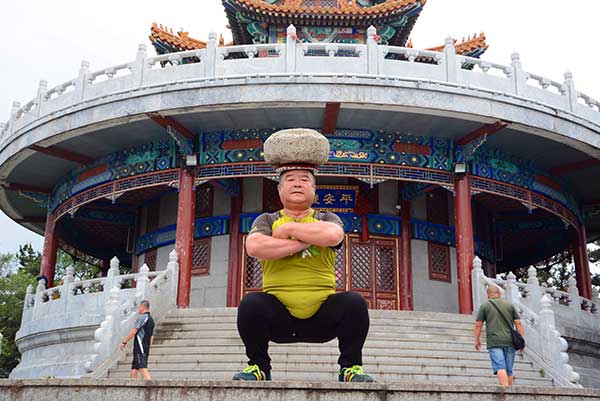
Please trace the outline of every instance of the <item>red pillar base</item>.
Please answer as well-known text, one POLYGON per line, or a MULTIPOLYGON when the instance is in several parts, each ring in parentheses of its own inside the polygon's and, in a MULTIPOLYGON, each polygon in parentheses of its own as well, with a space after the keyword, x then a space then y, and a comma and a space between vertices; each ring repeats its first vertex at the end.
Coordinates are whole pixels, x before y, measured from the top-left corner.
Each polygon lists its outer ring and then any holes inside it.
POLYGON ((401 255, 399 281, 400 289, 400 310, 413 310, 412 272, 412 254, 411 243, 410 220, 410 202, 405 200, 401 201, 401 209, 400 213, 401 221, 401 255))
POLYGON ((43 250, 40 272, 41 275, 45 276, 48 280, 48 287, 53 287, 54 285, 55 269, 57 257, 58 243, 58 236, 57 232, 58 226, 58 222, 55 222, 54 215, 51 213, 47 215, 45 230, 43 250))
POLYGON ((191 274, 192 264, 192 248, 194 229, 195 202, 194 185, 194 172, 182 168, 180 170, 179 185, 178 208, 176 235, 176 248, 179 260, 179 275, 177 299, 177 308, 185 308, 189 307, 190 301, 191 274))
POLYGON ((474 247, 470 181, 469 174, 457 176, 455 182, 455 197, 454 202, 455 216, 456 247, 458 284, 459 312, 462 314, 471 314, 473 310, 471 279, 472 262, 474 257, 474 247))

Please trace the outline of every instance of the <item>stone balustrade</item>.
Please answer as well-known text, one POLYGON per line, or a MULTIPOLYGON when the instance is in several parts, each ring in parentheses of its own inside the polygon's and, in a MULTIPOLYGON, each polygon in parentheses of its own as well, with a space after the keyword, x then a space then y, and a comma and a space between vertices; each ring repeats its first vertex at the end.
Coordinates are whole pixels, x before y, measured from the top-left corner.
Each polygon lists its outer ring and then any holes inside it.
POLYGON ((152 314, 157 320, 176 304, 178 276, 177 254, 174 250, 169 257, 169 262, 165 270, 150 272, 146 265, 142 266, 139 273, 119 275, 119 261, 114 257, 106 277, 79 281, 75 279, 73 268, 69 266, 62 284, 46 290, 41 282, 35 292, 31 286, 27 287, 21 327, 16 336, 16 342, 22 355, 21 363, 11 373, 11 378, 53 377, 81 377, 89 372, 102 370, 104 364, 109 365, 116 356, 120 342, 133 326, 137 313, 136 308, 141 300, 146 299, 150 302, 152 314))
POLYGON ((289 26, 286 44, 261 44, 219 47, 216 34, 211 33, 205 49, 147 57, 146 45, 140 45, 134 61, 91 72, 87 62, 82 62, 78 77, 48 90, 46 81, 41 81, 37 97, 24 105, 14 101, 9 121, 0 126, 0 149, 38 120, 102 98, 134 92, 159 86, 198 82, 214 83, 219 80, 258 76, 293 79, 300 76, 315 76, 338 77, 348 79, 397 80, 410 82, 431 83, 444 87, 487 93, 493 96, 502 96, 553 109, 586 120, 596 126, 600 125, 600 102, 576 90, 571 73, 567 72, 563 84, 523 70, 519 54, 513 54, 511 65, 503 65, 475 58, 457 55, 451 39, 447 39, 443 52, 437 52, 390 46, 378 45, 375 27, 368 30, 367 44, 299 43, 295 34, 295 27, 289 26))
POLYGON ((509 273, 506 280, 494 279, 485 276, 481 267, 481 261, 477 256, 473 261, 472 279, 474 315, 487 298, 486 288, 491 285, 499 287, 503 298, 509 300, 519 311, 526 335, 526 353, 535 362, 541 366, 561 386, 578 386, 579 376, 569 363, 569 357, 567 353, 568 343, 560 334, 557 328, 557 323, 575 325, 580 325, 597 330, 600 326, 600 317, 597 312, 598 298, 597 291, 593 302, 579 296, 574 278, 569 279, 569 288, 567 292, 552 289, 541 286, 537 277, 537 270, 533 267, 529 267, 527 283, 517 283, 514 273, 509 273))

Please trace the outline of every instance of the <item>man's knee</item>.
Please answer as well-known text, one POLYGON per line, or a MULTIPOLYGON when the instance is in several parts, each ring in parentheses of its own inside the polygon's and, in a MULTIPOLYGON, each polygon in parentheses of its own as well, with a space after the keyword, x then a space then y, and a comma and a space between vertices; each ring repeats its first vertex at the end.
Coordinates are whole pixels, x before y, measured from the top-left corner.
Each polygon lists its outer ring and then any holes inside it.
POLYGON ((268 294, 260 292, 255 292, 253 293, 248 293, 244 296, 240 302, 238 309, 238 317, 242 316, 245 317, 253 317, 264 313, 268 302, 266 298, 270 296, 268 294))
POLYGON ((344 297, 344 301, 348 308, 358 311, 368 311, 368 305, 365 299, 360 293, 354 292, 349 291, 344 293, 343 292, 344 297))

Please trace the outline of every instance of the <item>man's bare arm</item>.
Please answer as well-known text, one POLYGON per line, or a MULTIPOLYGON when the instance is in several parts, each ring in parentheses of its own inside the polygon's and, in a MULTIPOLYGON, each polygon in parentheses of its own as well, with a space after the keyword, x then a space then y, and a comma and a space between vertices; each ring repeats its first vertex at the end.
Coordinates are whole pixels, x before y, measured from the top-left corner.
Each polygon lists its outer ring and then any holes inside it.
POLYGON ((474 328, 475 346, 476 351, 480 351, 481 344, 480 341, 480 337, 484 321, 476 321, 476 323, 474 328))
POLYGON ((301 223, 291 222, 279 226, 273 233, 273 237, 283 239, 292 237, 303 242, 314 245, 324 247, 330 247, 338 245, 344 239, 344 231, 339 225, 329 222, 321 222, 301 223))
POLYGON ((248 236, 246 240, 246 249, 249 256, 252 256, 262 260, 270 260, 277 259, 288 256, 308 248, 310 244, 297 240, 276 238, 260 233, 255 233, 248 236))

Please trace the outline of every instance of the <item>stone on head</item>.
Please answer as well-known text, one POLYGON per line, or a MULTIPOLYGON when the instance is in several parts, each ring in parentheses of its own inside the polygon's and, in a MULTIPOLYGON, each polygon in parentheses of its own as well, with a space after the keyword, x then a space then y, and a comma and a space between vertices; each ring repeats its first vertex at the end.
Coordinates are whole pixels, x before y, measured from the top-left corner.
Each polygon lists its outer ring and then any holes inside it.
POLYGON ((291 169, 303 169, 312 171, 316 171, 320 165, 326 163, 329 157, 330 149, 329 142, 326 137, 313 129, 297 128, 295 129, 288 129, 279 131, 271 135, 264 143, 264 153, 265 161, 275 166, 279 172, 291 169))

